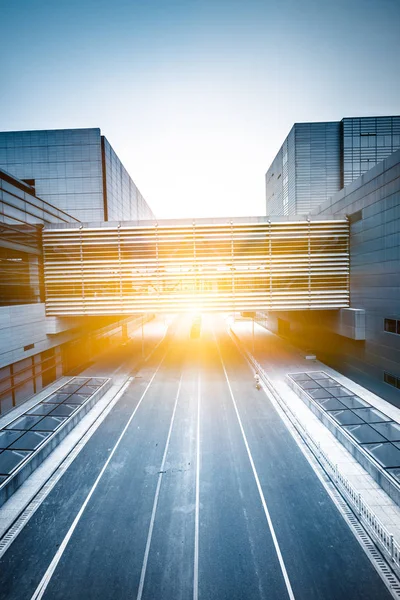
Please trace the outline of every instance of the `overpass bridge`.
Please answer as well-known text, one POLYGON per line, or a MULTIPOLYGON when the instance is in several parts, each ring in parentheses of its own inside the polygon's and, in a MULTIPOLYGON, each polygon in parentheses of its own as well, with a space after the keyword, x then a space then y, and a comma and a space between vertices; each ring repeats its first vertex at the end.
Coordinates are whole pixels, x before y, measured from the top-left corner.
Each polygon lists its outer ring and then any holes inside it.
POLYGON ((168 220, 112 223, 48 225, 43 231, 44 266, 47 316, 109 315, 194 311, 209 312, 277 310, 337 309, 349 306, 349 227, 347 219, 334 217, 322 219, 315 218, 251 217, 231 219, 168 220))

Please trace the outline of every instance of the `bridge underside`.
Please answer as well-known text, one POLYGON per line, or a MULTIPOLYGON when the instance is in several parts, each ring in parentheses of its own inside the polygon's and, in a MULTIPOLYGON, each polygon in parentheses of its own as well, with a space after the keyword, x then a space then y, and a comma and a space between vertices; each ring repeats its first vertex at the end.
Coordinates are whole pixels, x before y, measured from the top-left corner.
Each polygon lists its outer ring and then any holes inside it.
POLYGON ((208 222, 201 220, 188 224, 171 221, 141 224, 123 223, 103 223, 98 226, 69 226, 45 229, 43 233, 46 309, 48 316, 115 315, 151 312, 291 310, 320 309, 336 309, 349 306, 349 275, 348 222, 343 219, 290 221, 250 218, 229 222, 208 222))

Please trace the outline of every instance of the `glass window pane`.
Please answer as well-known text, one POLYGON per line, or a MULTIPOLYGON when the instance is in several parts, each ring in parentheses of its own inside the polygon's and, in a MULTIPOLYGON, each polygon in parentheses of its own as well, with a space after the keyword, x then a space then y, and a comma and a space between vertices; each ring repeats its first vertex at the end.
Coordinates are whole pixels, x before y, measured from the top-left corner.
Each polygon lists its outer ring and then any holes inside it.
POLYGON ((392 319, 385 319, 384 324, 385 332, 396 333, 396 320, 392 319))

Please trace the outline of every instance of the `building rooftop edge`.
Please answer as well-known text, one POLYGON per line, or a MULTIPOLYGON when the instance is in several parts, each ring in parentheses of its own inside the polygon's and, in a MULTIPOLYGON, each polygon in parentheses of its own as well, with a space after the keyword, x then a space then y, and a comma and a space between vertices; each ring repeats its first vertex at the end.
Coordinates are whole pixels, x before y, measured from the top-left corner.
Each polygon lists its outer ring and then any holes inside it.
POLYGON ((66 128, 61 128, 39 129, 32 129, 10 130, 6 130, 0 131, 0 135, 3 134, 29 133, 48 132, 72 131, 97 131, 101 132, 101 127, 68 127, 66 128))

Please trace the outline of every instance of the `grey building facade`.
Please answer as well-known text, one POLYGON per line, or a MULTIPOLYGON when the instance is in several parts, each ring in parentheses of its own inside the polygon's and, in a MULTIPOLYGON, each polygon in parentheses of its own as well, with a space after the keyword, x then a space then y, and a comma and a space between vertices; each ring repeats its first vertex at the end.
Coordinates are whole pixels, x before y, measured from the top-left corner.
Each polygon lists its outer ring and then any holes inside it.
MULTIPOLYGON (((0 169, 0 374, 0 414, 9 410, 62 374, 61 362, 60 337, 49 335, 56 322, 46 318, 45 314, 41 238, 41 230, 44 225, 50 223, 68 223, 77 221, 74 217, 37 197, 32 187, 0 169)), ((71 321, 61 334, 62 341, 68 341, 72 336, 67 330, 75 325, 71 321)))
POLYGON ((395 117, 384 117, 344 118, 341 123, 341 142, 342 146, 341 169, 341 188, 346 186, 394 152, 400 149, 400 116, 395 117))
POLYGON ((78 222, 72 216, 44 201, 37 197, 30 186, 0 169, 0 306, 7 306, 21 304, 31 304, 44 301, 43 292, 43 281, 41 265, 41 226, 50 223, 63 223, 78 222))
POLYGON ((38 197, 32 187, 0 169, 0 415, 12 409, 70 370, 81 366, 111 344, 120 342, 136 326, 133 318, 63 318, 47 317, 45 312, 42 255, 42 227, 50 223, 64 225, 68 223, 77 223, 78 219, 38 197))
POLYGON ((266 174, 266 215, 284 215, 307 214, 316 208, 341 189, 349 184, 378 163, 400 148, 400 116, 390 116, 388 117, 367 117, 345 118, 338 122, 304 123, 295 123, 266 174))
POLYGON ((131 220, 150 219, 154 218, 153 213, 106 138, 102 136, 99 128, 80 129, 0 132, 0 167, 32 186, 39 197, 56 207, 67 212, 82 222, 127 219, 131 220))
POLYGON ((352 308, 339 311, 301 311, 269 313, 267 326, 300 347, 313 350, 318 357, 394 404, 400 407, 400 150, 373 167, 312 212, 312 216, 347 215, 350 222, 350 304, 352 308))

